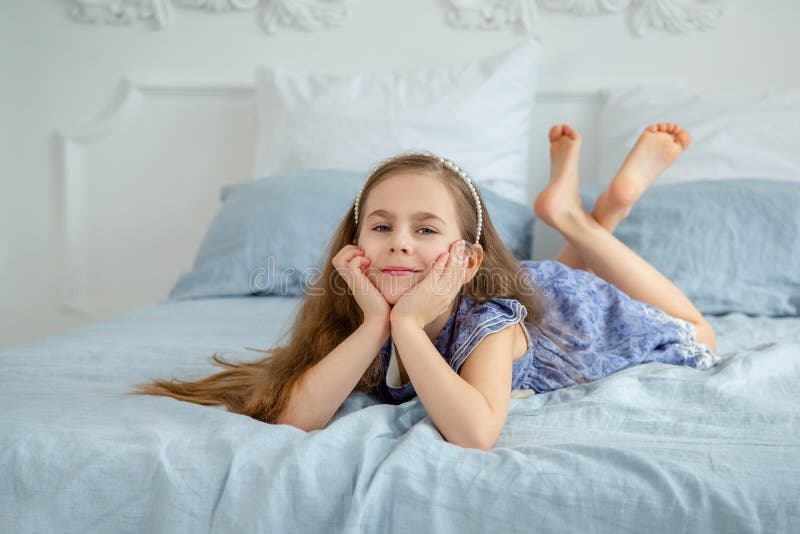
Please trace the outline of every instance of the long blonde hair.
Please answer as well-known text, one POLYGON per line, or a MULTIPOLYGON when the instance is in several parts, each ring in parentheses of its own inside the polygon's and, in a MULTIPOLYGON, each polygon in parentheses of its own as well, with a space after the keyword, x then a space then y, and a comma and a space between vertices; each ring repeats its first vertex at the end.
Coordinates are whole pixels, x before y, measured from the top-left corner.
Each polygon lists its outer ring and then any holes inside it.
MULTIPOLYGON (((238 363, 227 361, 214 352, 212 361, 226 370, 196 381, 188 381, 156 379, 149 383, 135 385, 132 394, 162 395, 203 405, 224 405, 232 412, 243 414, 268 423, 275 423, 286 407, 292 390, 307 371, 332 351, 362 323, 363 315, 345 281, 332 266, 332 259, 344 246, 356 243, 358 229, 354 219, 354 206, 350 206, 330 242, 321 276, 304 297, 286 345, 257 351, 268 355, 258 360, 238 363)), ((485 208, 480 242, 484 253, 484 260, 474 278, 461 289, 462 293, 481 303, 491 298, 516 299, 527 308, 526 324, 543 332, 544 300, 537 286, 524 273, 519 263, 501 240, 485 208)), ((380 182, 402 171, 413 171, 431 173, 442 178, 449 187, 456 201, 461 237, 468 245, 475 242, 477 226, 477 210, 472 193, 464 180, 434 156, 422 154, 404 154, 386 161, 373 170, 364 185, 360 205, 361 210, 371 189, 380 182)), ((374 394, 387 370, 378 353, 375 358, 359 380, 354 390, 374 394)))

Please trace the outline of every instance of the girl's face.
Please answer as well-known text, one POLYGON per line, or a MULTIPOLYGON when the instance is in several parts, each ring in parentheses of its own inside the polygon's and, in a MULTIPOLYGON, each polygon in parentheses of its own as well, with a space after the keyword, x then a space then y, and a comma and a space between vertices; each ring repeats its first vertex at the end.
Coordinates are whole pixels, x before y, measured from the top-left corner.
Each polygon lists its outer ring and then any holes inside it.
POLYGON ((424 278, 439 255, 449 250, 451 243, 461 239, 455 201, 443 180, 433 174, 415 171, 404 171, 392 174, 370 190, 365 202, 357 240, 357 244, 372 261, 367 275, 391 306, 395 304, 406 290, 424 278))

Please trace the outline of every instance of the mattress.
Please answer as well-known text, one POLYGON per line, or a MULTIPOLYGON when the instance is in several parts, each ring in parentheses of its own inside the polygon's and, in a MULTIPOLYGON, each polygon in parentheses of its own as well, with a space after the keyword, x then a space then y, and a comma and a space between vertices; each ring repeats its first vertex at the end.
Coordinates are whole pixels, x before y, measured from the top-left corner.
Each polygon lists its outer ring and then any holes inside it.
POLYGON ((455 529, 462 532, 648 531, 653 532, 791 532, 800 528, 800 318, 752 317, 740 314, 713 317, 722 365, 706 371, 657 363, 636 366, 598 381, 523 399, 513 398, 503 431, 493 450, 466 449, 445 442, 417 398, 398 406, 383 405, 364 393, 351 394, 325 429, 307 433, 287 425, 270 425, 219 407, 205 407, 168 398, 125 395, 132 384, 155 378, 197 379, 216 371, 209 357, 215 351, 234 361, 263 357, 247 348, 264 349, 278 342, 289 326, 299 300, 279 297, 245 297, 166 301, 99 323, 0 351, 0 532, 229 532, 241 530, 271 532, 431 532, 455 529))

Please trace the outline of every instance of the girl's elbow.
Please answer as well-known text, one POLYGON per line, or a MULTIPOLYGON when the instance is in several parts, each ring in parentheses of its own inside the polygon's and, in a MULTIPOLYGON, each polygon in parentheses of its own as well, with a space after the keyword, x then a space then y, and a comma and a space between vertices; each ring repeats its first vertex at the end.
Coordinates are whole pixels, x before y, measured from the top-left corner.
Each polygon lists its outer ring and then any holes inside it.
POLYGON ((484 439, 480 444, 479 448, 485 451, 488 451, 493 449, 499 437, 499 433, 493 433, 493 434, 484 439))
POLYGON ((483 451, 489 451, 493 449, 494 445, 494 441, 490 441, 492 442, 485 442, 479 446, 474 448, 479 449, 483 451))
POLYGON ((445 440, 452 444, 466 449, 477 449, 485 451, 489 451, 492 447, 480 442, 475 441, 459 440, 445 440))
POLYGON ((290 417, 286 413, 282 413, 277 419, 275 423, 279 425, 287 425, 296 428, 305 432, 310 432, 323 429, 326 425, 319 426, 318 424, 314 424, 308 421, 303 421, 290 417))
POLYGON ((493 449, 502 432, 507 413, 500 418, 493 412, 483 423, 474 428, 466 447, 478 449, 485 451, 493 449))
POLYGON ((696 333, 696 339, 698 343, 706 345, 711 351, 716 353, 716 338, 712 326, 703 318, 699 323, 695 323, 696 333))
POLYGON ((476 443, 476 444, 473 448, 479 449, 485 451, 489 451, 493 449, 496 442, 496 438, 484 438, 476 443))
POLYGON ((474 435, 466 438, 454 439, 445 439, 450 443, 464 448, 473 449, 477 449, 485 451, 491 450, 499 437, 498 435, 489 435, 485 433, 474 435))
POLYGON ((299 424, 286 422, 288 423, 282 423, 291 426, 297 429, 307 433, 318 429, 314 428, 311 428, 311 427, 299 424))

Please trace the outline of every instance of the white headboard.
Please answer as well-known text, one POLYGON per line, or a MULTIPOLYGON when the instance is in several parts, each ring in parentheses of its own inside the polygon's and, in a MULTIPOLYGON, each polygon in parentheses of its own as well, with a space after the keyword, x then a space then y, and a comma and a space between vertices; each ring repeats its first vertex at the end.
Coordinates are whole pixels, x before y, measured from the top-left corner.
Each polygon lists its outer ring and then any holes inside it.
POLYGON ((252 88, 227 85, 151 83, 122 80, 107 109, 84 127, 58 133, 61 209, 64 274, 62 310, 92 319, 112 316, 123 311, 163 300, 181 273, 189 269, 203 235, 219 206, 218 193, 222 185, 249 179, 252 166, 252 142, 255 130, 252 88))
MULTIPOLYGON (((123 79, 106 110, 84 127, 59 133, 63 235, 64 282, 63 309, 92 319, 110 316, 135 307, 162 301, 181 273, 189 269, 204 233, 219 207, 218 192, 222 185, 250 179, 255 131, 254 86, 237 84, 175 83, 123 79)), ((579 129, 584 138, 581 164, 586 182, 596 180, 591 171, 595 158, 596 97, 594 93, 546 93, 538 93, 531 150, 533 166, 529 187, 529 203, 549 178, 549 126, 566 121, 579 129)), ((534 254, 536 258, 552 257, 561 242, 559 235, 538 224, 534 254)))

